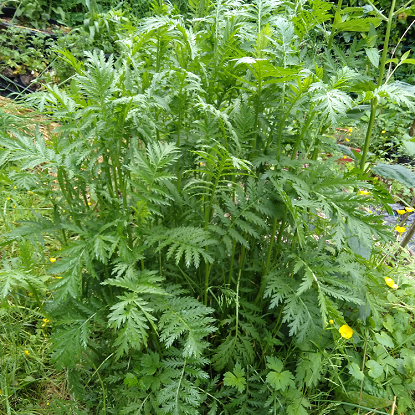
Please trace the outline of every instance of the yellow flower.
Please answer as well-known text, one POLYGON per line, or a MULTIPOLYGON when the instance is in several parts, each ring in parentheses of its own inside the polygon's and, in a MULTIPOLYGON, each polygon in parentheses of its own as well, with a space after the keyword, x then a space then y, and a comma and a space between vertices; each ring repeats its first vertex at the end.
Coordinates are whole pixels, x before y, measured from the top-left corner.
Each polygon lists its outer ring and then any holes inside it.
POLYGON ((334 320, 330 319, 332 320, 329 320, 330 325, 331 324, 334 324, 334 320))
POLYGON ((346 138, 346 141, 349 142, 350 142, 350 139, 346 138))
POLYGON ((370 210, 366 211, 371 214, 372 213, 374 213, 370 210))
POLYGON ((91 202, 88 202, 88 206, 91 206, 91 202))
POLYGON ((406 228, 405 227, 397 226, 396 225, 395 229, 398 233, 403 234, 401 233, 405 232, 406 228))
POLYGON ((414 208, 410 207, 405 207, 405 210, 408 212, 413 212, 414 210, 414 208))
POLYGON ((54 278, 58 279, 62 279, 64 277, 57 276, 54 278))
POLYGON ((16 208, 16 205, 13 205, 14 208, 16 208))
POLYGON ((351 133, 353 130, 352 126, 351 128, 350 128, 347 130, 351 133))
POLYGON ((371 193, 368 191, 360 190, 358 194, 361 195, 368 195, 371 193))
POLYGON ((350 339, 351 338, 353 334, 353 330, 347 325, 344 325, 339 328, 339 332, 343 338, 348 339, 350 339))
POLYGON ((15 187, 14 185, 14 189, 17 189, 16 185, 15 187))
POLYGON ((30 292, 30 293, 27 294, 30 296, 32 296, 34 294, 30 292))
POLYGON ((48 259, 50 260, 49 261, 52 263, 56 262, 56 258, 52 257, 48 259))
POLYGON ((401 215, 405 214, 406 212, 407 211, 403 209, 401 210, 397 209, 399 210, 396 210, 397 213, 401 215))
POLYGON ((393 279, 388 277, 385 277, 384 279, 386 283, 390 288, 397 289, 398 287, 397 283, 396 285, 393 279))
POLYGON ((30 355, 29 351, 28 350, 24 350, 24 352, 26 355, 30 355))
POLYGON ((33 193, 33 191, 28 191, 28 194, 32 195, 33 193))
POLYGON ((7 197, 6 200, 11 200, 11 198, 9 197, 7 197))
POLYGON ((385 134, 387 132, 384 130, 382 130, 382 134, 385 134))
POLYGON ((45 317, 42 321, 45 323, 48 323, 50 320, 46 318, 45 317))
POLYGON ((48 402, 45 404, 48 406, 51 404, 48 402))

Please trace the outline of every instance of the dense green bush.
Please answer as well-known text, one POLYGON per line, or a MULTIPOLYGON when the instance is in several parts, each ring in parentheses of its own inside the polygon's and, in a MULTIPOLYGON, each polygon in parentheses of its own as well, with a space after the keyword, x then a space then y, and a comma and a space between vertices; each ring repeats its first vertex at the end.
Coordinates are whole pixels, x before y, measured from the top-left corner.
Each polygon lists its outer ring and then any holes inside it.
MULTIPOLYGON (((413 370, 415 363, 412 322, 414 289, 409 261, 394 251, 392 233, 370 209, 392 200, 380 182, 371 179, 365 153, 352 168, 344 168, 343 153, 356 159, 358 153, 336 143, 334 127, 348 125, 368 101, 391 101, 411 106, 411 94, 399 84, 375 84, 375 69, 370 76, 364 70, 376 60, 375 50, 377 16, 341 18, 337 9, 336 31, 324 29, 333 20, 332 3, 314 0, 300 8, 270 0, 249 2, 228 1, 195 5, 196 18, 187 23, 172 7, 154 4, 155 15, 141 20, 137 29, 119 41, 120 57, 106 59, 102 52, 87 52, 84 64, 67 51, 60 52, 75 73, 69 89, 52 86, 32 99, 59 124, 57 135, 45 138, 38 130, 35 135, 3 132, 1 160, 5 170, 17 164, 22 172, 9 175, 11 185, 52 201, 53 212, 24 221, 5 236, 5 245, 28 239, 35 247, 59 245, 50 255, 45 285, 52 296, 40 307, 52 326, 52 359, 58 369, 66 369, 73 397, 83 403, 86 414, 303 414, 352 413, 358 409, 387 414, 396 396, 399 413, 413 414, 413 370), (366 34, 345 51, 336 45, 335 33, 355 26, 366 34), (320 49, 308 47, 319 42, 320 49)), ((36 287, 34 274, 17 265, 14 273, 5 273, 0 283, 2 302, 19 292, 24 297, 29 289, 42 299, 45 287, 36 287)))

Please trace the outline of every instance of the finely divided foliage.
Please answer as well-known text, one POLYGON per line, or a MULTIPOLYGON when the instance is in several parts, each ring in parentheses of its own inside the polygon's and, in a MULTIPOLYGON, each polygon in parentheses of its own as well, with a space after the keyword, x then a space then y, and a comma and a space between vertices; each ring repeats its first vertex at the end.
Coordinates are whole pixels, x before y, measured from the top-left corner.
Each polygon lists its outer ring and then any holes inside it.
MULTIPOLYGON (((88 53, 81 64, 66 50, 61 52, 76 72, 68 89, 52 87, 32 98, 60 124, 50 141, 41 135, 1 135, 1 164, 21 163, 20 186, 53 200, 52 217, 28 220, 5 236, 8 243, 31 237, 43 243, 50 234, 59 241, 58 261, 49 268, 53 297, 45 306, 55 322, 52 337, 53 359, 59 367, 66 367, 71 388, 77 398, 92 405, 91 414, 304 414, 317 412, 319 385, 327 384, 327 367, 338 367, 337 378, 326 388, 342 392, 341 359, 320 352, 338 340, 338 333, 325 330, 330 319, 341 325, 357 317, 360 307, 369 307, 379 320, 382 305, 368 292, 379 274, 368 265, 368 260, 390 236, 378 217, 362 209, 374 202, 355 192, 360 187, 372 188, 378 201, 384 200, 382 193, 365 182, 365 173, 341 169, 332 156, 339 152, 329 130, 347 119, 347 111, 373 96, 396 99, 408 104, 408 99, 393 86, 376 89, 354 99, 350 93, 360 77, 351 67, 339 67, 330 50, 323 56, 307 46, 309 39, 327 36, 323 26, 332 22, 332 3, 319 0, 292 3, 270 0, 210 2, 193 0, 194 19, 185 20, 167 5, 153 4, 160 14, 143 20, 121 43, 121 56, 107 58, 100 52, 88 53), (324 363, 317 366, 302 353, 309 349, 324 363), (98 385, 104 399, 87 391, 98 385), (33 181, 33 170, 40 178, 33 181)), ((14 286, 42 294, 45 287, 25 270, 1 273, 1 299, 11 295, 14 286)))

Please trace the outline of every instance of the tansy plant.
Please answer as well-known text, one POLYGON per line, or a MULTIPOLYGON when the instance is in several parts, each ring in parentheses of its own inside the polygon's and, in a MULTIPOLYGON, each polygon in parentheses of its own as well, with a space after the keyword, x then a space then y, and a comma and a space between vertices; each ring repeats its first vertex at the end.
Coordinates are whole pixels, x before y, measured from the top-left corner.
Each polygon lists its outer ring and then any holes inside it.
MULTIPOLYGON (((348 121, 348 111, 362 102, 362 96, 354 100, 351 94, 361 83, 353 64, 337 60, 336 32, 355 29, 366 33, 382 20, 372 14, 368 21, 342 13, 340 1, 333 18, 333 3, 317 0, 299 5, 260 0, 247 3, 237 1, 193 2, 197 18, 187 21, 163 2, 153 4, 153 16, 140 21, 119 44, 122 51, 117 58, 99 52, 87 53, 82 63, 64 49, 61 56, 76 71, 69 88, 50 86, 47 92, 32 95, 31 99, 60 126, 49 140, 38 130, 34 135, 3 132, 0 139, 2 168, 26 191, 43 194, 51 203, 53 213, 26 221, 4 236, 9 245, 24 239, 44 243, 52 238, 59 244, 48 264, 50 298, 39 306, 52 321, 51 357, 57 368, 66 370, 72 393, 90 413, 197 414, 275 414, 352 413, 357 406, 377 408, 397 394, 399 411, 412 410, 413 404, 394 390, 396 384, 410 396, 406 375, 395 366, 393 377, 377 363, 388 356, 373 344, 390 344, 383 326, 384 314, 391 312, 400 323, 408 311, 387 309, 392 294, 404 295, 404 289, 391 292, 384 286, 384 264, 375 262, 393 235, 378 216, 367 213, 367 207, 391 201, 380 183, 370 184, 360 170, 344 171, 327 153, 341 152, 330 135, 331 128, 348 121), (308 46, 323 36, 330 46, 325 50, 308 46), (364 340, 371 347, 363 372, 364 340), (7 168, 18 164, 20 173, 14 177, 7 168), (362 395, 371 397, 373 404, 363 405, 362 395)), ((8 273, 0 282, 3 301, 32 282, 30 274, 20 273, 12 285, 8 273)), ((353 51, 361 53, 374 45, 366 38, 353 51)), ((39 298, 46 296, 38 287, 33 288, 39 298)), ((383 95, 401 94, 397 88, 383 95)))

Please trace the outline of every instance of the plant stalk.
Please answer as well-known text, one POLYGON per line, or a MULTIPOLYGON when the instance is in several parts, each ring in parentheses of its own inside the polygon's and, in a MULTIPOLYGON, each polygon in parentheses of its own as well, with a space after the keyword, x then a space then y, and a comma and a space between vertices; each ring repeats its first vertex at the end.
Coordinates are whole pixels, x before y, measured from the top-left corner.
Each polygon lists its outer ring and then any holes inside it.
MULTIPOLYGON (((339 0, 337 6, 333 24, 337 21, 340 16, 340 12, 342 5, 342 0, 339 0)), ((335 34, 337 33, 335 29, 332 27, 331 33, 329 39, 327 47, 329 51, 332 47, 332 45, 335 34)))
MULTIPOLYGON (((382 55, 379 72, 378 80, 377 84, 378 88, 382 85, 385 69, 388 50, 392 21, 396 4, 396 0, 392 0, 392 2, 389 14, 384 42, 382 55)), ((360 165, 360 169, 363 170, 365 165, 370 142, 374 123, 376 116, 376 111, 378 106, 378 102, 376 97, 371 99, 371 111, 369 123, 366 135, 365 142, 360 165)))

